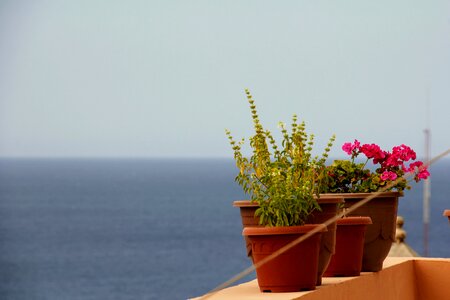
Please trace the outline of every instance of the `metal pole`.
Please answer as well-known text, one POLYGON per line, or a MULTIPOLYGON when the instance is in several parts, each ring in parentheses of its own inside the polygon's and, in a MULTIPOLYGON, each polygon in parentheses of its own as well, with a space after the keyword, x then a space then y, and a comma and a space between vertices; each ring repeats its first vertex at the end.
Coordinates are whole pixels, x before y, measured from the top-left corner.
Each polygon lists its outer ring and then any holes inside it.
MULTIPOLYGON (((430 179, 428 178, 424 181, 423 198, 423 229, 424 231, 423 236, 423 240, 424 256, 426 257, 428 256, 429 242, 429 231, 430 209, 429 210, 431 194, 430 187, 430 179)), ((428 128, 424 130, 425 136, 425 159, 428 165, 430 158, 430 131, 428 128)))

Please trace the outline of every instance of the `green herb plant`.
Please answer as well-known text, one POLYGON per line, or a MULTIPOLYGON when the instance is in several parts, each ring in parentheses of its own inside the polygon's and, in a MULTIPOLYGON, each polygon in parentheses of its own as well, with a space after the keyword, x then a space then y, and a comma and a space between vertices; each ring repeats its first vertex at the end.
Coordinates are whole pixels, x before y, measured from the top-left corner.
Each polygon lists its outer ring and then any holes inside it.
POLYGON ((335 139, 334 134, 330 139, 320 158, 312 155, 315 135, 306 133, 305 122, 297 123, 297 115, 293 116, 290 130, 287 129, 285 124, 280 122, 279 126, 282 134, 281 147, 278 146, 271 132, 263 127, 260 121, 255 103, 250 92, 246 90, 247 99, 250 106, 254 130, 254 135, 249 138, 252 153, 250 157, 243 156, 242 150, 245 140, 236 141, 229 130, 225 131, 234 152, 234 156, 239 172, 235 179, 245 192, 251 196, 252 202, 256 202, 259 206, 255 213, 259 220, 260 224, 267 226, 288 226, 303 225, 307 217, 315 210, 321 210, 315 198, 326 183, 326 170, 325 163, 335 139))

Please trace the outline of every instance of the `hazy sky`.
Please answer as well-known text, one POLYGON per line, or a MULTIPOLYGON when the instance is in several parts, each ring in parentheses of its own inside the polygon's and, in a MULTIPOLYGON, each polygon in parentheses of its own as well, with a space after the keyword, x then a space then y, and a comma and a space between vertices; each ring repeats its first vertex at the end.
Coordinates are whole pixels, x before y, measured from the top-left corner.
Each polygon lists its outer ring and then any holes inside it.
POLYGON ((450 1, 317 1, 129 1, 35 1, 1 0, 0 5, 0 156, 140 156, 233 157, 223 130, 229 128, 237 138, 250 136, 252 123, 244 92, 247 87, 253 92, 264 125, 276 132, 278 120, 288 122, 294 113, 307 122, 308 130, 317 135, 317 149, 321 148, 332 133, 338 135, 333 155, 341 155, 340 144, 357 138, 363 142, 378 143, 384 148, 404 143, 415 148, 419 155, 423 154, 423 130, 427 125, 427 101, 429 101, 429 122, 433 136, 432 154, 437 154, 450 147, 450 1))

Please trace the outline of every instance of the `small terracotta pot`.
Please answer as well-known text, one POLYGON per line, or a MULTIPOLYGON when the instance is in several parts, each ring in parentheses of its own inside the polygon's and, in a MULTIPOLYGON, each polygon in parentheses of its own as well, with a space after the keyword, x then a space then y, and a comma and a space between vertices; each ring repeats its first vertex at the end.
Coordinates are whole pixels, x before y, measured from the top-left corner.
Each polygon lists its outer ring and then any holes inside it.
MULTIPOLYGON (((320 247, 318 264, 317 285, 321 285, 322 281, 322 277, 327 267, 330 262, 332 256, 335 252, 336 234, 336 221, 327 226, 327 232, 323 233, 321 242, 320 247)), ((340 198, 326 197, 320 194, 320 198, 317 200, 321 208, 321 211, 315 211, 307 218, 306 223, 317 224, 321 224, 334 217, 335 217, 338 212, 338 205, 344 202, 344 198, 340 198)))
POLYGON ((319 229, 321 230, 302 242, 297 244, 288 250, 270 260, 264 264, 256 267, 256 271, 258 283, 261 292, 292 292, 315 289, 317 276, 317 266, 322 232, 326 232, 326 227, 322 224, 308 224, 303 226, 281 227, 247 227, 243 229, 243 235, 247 237, 252 247, 252 255, 254 263, 257 264, 271 254, 297 239, 306 233, 314 229, 319 229))
POLYGON ((445 209, 443 215, 448 217, 449 223, 450 221, 450 209, 446 209, 446 211, 445 209))
MULTIPOLYGON (((243 227, 243 228, 250 227, 257 227, 262 225, 259 225, 259 218, 255 216, 255 212, 259 206, 258 204, 254 203, 253 203, 249 200, 239 200, 233 202, 233 206, 239 208, 240 210, 241 219, 243 227)), ((246 236, 244 236, 247 252, 247 256, 252 258, 252 248, 250 242, 246 236)))
POLYGON ((336 240, 336 250, 323 276, 327 277, 340 276, 359 276, 361 271, 364 245, 364 239, 367 225, 372 224, 371 217, 345 217, 337 221, 336 240))
MULTIPOLYGON (((327 231, 322 236, 319 255, 317 281, 317 285, 321 285, 322 275, 328 265, 335 250, 336 224, 335 222, 327 226, 327 231)), ((323 223, 337 214, 339 204, 344 202, 343 197, 331 196, 333 197, 328 197, 320 195, 318 201, 321 211, 315 211, 310 215, 306 221, 306 223, 317 224, 323 223)), ((248 200, 242 200, 238 201, 234 201, 233 206, 241 208, 240 209, 241 218, 244 229, 249 226, 258 227, 259 225, 259 218, 254 216, 255 212, 259 205, 248 200)), ((246 243, 247 255, 252 258, 252 249, 247 237, 244 236, 246 243)))
MULTIPOLYGON (((380 271, 392 245, 395 240, 396 223, 398 204, 398 197, 401 195, 397 192, 385 192, 379 194, 377 197, 347 215, 350 216, 369 216, 372 221, 372 225, 368 226, 366 232, 365 237, 362 270, 360 271, 373 272, 380 271)), ((345 208, 348 208, 360 201, 371 195, 371 193, 338 193, 334 194, 324 194, 328 196, 344 197, 345 203, 345 208)))

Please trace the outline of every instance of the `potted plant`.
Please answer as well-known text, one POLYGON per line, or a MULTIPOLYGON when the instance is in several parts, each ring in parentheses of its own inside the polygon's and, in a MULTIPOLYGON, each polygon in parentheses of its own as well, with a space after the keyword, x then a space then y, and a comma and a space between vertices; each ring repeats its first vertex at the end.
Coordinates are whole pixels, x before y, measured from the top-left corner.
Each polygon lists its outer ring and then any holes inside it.
POLYGON ((403 195, 404 190, 412 188, 404 175, 409 172, 416 182, 426 178, 430 175, 425 165, 420 161, 415 161, 416 153, 409 146, 403 145, 393 147, 391 151, 385 151, 375 144, 361 144, 357 139, 353 143, 345 143, 341 148, 352 158, 348 160, 335 160, 328 168, 328 183, 322 192, 331 193, 337 196, 344 197, 346 209, 370 195, 370 193, 377 192, 377 196, 366 204, 353 211, 348 215, 359 216, 370 216, 373 224, 368 227, 365 237, 362 271, 377 271, 381 270, 383 262, 389 252, 391 246, 395 239, 395 226, 398 204, 398 197, 403 195), (356 161, 360 155, 365 156, 365 162, 356 161), (366 165, 371 162, 371 169, 366 165), (384 192, 378 194, 380 190, 384 192))
POLYGON ((244 227, 243 234, 251 245, 252 256, 253 262, 257 265, 256 270, 260 291, 285 292, 316 288, 318 259, 321 236, 321 232, 327 231, 325 225, 317 225, 305 224, 309 216, 315 211, 321 210, 316 200, 321 186, 325 181, 326 171, 325 162, 335 137, 331 138, 329 144, 320 158, 312 155, 312 147, 314 143, 314 136, 306 134, 305 123, 297 123, 297 118, 294 114, 290 133, 287 129, 285 124, 280 123, 282 138, 281 148, 279 148, 272 134, 261 125, 254 101, 249 91, 245 90, 250 105, 255 133, 250 139, 250 145, 252 152, 250 157, 244 156, 242 149, 245 140, 236 142, 228 129, 226 132, 233 150, 236 163, 239 170, 236 180, 242 187, 245 192, 251 196, 251 202, 257 205, 254 214, 260 226, 256 227, 244 227), (258 263, 266 257, 306 233, 316 228, 319 232, 263 265, 258 267, 258 263))
MULTIPOLYGON (((320 245, 318 265, 317 280, 316 284, 321 285, 323 273, 324 273, 335 251, 336 237, 336 231, 337 223, 333 222, 327 226, 327 231, 323 233, 320 245)), ((335 217, 339 210, 339 208, 344 202, 344 198, 320 194, 318 199, 316 195, 314 196, 319 205, 320 209, 312 212, 307 218, 306 223, 317 224, 323 223, 333 217, 335 217)), ((259 224, 259 218, 254 215, 259 206, 256 202, 249 200, 239 200, 233 202, 233 206, 238 207, 239 208, 243 227, 247 227, 264 226, 259 224)), ((244 237, 246 242, 247 254, 252 259, 252 246, 248 239, 244 237)))

